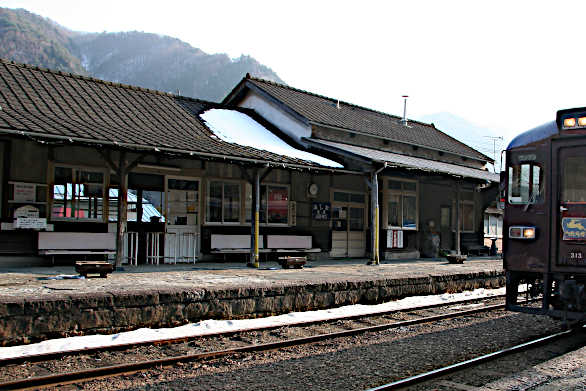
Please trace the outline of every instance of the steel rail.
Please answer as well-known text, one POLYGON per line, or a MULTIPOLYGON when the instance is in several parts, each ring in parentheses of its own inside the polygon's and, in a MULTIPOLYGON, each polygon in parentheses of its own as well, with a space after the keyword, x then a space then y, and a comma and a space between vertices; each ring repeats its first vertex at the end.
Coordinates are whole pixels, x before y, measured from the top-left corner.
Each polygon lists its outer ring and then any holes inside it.
POLYGON ((480 313, 504 308, 504 304, 499 304, 445 314, 432 316, 418 319, 402 321, 381 325, 371 326, 343 331, 262 344, 252 345, 216 351, 191 354, 110 366, 89 369, 72 372, 14 380, 0 383, 0 390, 19 390, 36 387, 44 387, 90 380, 117 375, 132 373, 156 367, 169 366, 179 362, 185 362, 214 359, 237 354, 273 350, 286 347, 308 344, 336 338, 352 336, 368 332, 373 332, 437 321, 480 313))
POLYGON ((434 370, 416 375, 366 390, 366 391, 395 390, 422 383, 444 375, 458 371, 476 365, 493 360, 534 347, 554 341, 575 332, 576 331, 571 329, 563 331, 527 342, 491 353, 434 370))
POLYGON ((352 320, 375 316, 382 316, 397 313, 402 313, 412 311, 423 310, 479 302, 485 300, 503 298, 507 295, 496 295, 491 297, 462 300, 449 303, 441 303, 396 310, 386 311, 367 314, 347 316, 342 316, 325 320, 300 321, 285 325, 263 326, 202 335, 163 339, 145 341, 128 343, 111 346, 103 346, 37 354, 18 357, 0 359, 0 367, 7 365, 28 362, 36 362, 59 358, 68 355, 75 355, 93 353, 104 351, 117 351, 129 349, 142 346, 156 346, 187 342, 201 338, 207 338, 221 335, 228 336, 243 332, 271 330, 277 329, 286 326, 305 326, 342 320, 352 320))

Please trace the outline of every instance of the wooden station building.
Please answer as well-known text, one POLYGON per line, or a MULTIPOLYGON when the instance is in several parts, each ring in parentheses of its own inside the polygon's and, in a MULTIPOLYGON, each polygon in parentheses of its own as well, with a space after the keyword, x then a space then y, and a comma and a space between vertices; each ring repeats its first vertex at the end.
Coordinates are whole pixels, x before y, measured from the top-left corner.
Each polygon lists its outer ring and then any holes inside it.
POLYGON ((221 104, 0 60, 0 264, 48 262, 63 258, 109 256, 119 264, 186 262, 230 256, 256 260, 286 254, 306 253, 316 257, 370 257, 375 263, 381 258, 435 256, 438 249, 474 249, 483 243, 483 211, 495 199, 498 177, 484 168, 492 160, 429 125, 404 119, 260 79, 245 77, 221 104))

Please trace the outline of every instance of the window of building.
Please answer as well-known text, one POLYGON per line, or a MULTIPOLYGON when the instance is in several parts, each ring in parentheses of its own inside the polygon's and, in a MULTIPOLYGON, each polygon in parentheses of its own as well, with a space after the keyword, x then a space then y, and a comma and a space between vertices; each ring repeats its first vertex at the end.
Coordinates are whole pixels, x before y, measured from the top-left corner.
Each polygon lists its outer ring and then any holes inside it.
POLYGON ((52 209, 52 217, 76 220, 101 220, 103 216, 104 188, 104 172, 90 169, 56 166, 54 172, 53 198, 52 209))
POLYGON ((240 222, 240 208, 241 186, 239 182, 213 181, 209 181, 207 191, 206 214, 206 222, 215 223, 236 223, 240 222))
POLYGON ((516 165, 509 167, 508 178, 509 176, 508 189, 508 201, 512 204, 517 204, 538 203, 542 202, 542 194, 543 190, 542 181, 542 171, 540 167, 534 164, 524 163, 525 164, 516 165))
MULTIPOLYGON (((289 187, 285 185, 277 185, 267 184, 260 186, 260 202, 259 219, 261 224, 288 224, 289 220, 288 216, 289 212, 289 187)), ((252 196, 252 186, 246 183, 245 221, 250 224, 253 203, 252 196)))
POLYGON ((572 203, 573 202, 586 202, 586 157, 582 156, 575 156, 573 157, 569 157, 565 160, 564 165, 562 196, 562 202, 572 203))
POLYGON ((484 233, 485 237, 498 238, 502 238, 502 227, 503 219, 502 215, 490 214, 484 214, 484 233))
POLYGON ((411 181, 406 181, 394 179, 388 179, 387 184, 387 219, 388 228, 411 230, 417 230, 418 212, 417 208, 418 202, 417 182, 411 181))

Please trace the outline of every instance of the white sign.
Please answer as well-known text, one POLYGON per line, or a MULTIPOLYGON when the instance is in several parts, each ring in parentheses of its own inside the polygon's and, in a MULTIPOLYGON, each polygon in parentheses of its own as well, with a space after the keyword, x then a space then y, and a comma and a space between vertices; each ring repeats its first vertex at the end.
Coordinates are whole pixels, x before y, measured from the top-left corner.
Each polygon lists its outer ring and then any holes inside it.
POLYGON ((26 218, 20 217, 16 219, 15 228, 20 229, 36 229, 38 230, 47 228, 47 222, 46 218, 26 218))
POLYGON ((15 209, 13 218, 39 218, 39 209, 33 206, 29 205, 25 205, 25 206, 15 209))
POLYGON ((14 191, 13 200, 17 202, 36 202, 36 188, 35 184, 23 183, 13 183, 14 191))

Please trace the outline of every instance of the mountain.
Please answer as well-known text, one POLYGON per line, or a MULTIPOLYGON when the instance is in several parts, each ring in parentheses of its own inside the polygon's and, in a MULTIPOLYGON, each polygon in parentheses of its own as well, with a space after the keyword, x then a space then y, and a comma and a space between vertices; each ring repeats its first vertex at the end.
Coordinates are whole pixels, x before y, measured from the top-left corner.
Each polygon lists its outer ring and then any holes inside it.
POLYGON ((75 47, 72 38, 75 34, 51 21, 22 9, 15 10, 0 8, 0 57, 22 63, 30 64, 52 69, 83 74, 86 73, 79 59, 70 51, 75 47))
POLYGON ((487 156, 494 159, 498 170, 501 150, 506 147, 504 139, 494 130, 476 125, 463 118, 447 112, 440 112, 419 117, 417 120, 427 123, 433 123, 437 129, 481 152, 487 156))
POLYGON ((176 38, 141 32, 101 33, 82 33, 70 31, 50 20, 21 9, 0 8, 0 57, 18 62, 69 72, 86 75, 110 81, 139 86, 214 101, 220 101, 246 73, 259 77, 283 83, 276 73, 249 56, 245 56, 232 60, 225 54, 208 54, 176 38))

